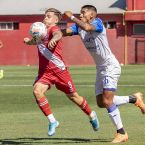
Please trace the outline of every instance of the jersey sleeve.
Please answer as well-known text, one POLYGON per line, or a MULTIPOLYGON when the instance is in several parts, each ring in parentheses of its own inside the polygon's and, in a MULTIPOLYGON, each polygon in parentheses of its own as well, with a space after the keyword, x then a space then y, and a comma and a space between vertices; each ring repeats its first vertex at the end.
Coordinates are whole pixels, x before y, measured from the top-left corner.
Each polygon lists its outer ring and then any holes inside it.
POLYGON ((61 29, 57 26, 53 26, 51 30, 52 34, 57 31, 61 31, 61 29))
POLYGON ((0 44, 2 42, 0 39, 0 44))
POLYGON ((78 35, 78 29, 79 27, 75 24, 74 24, 70 27, 69 27, 72 31, 72 35, 78 35))
POLYGON ((91 23, 93 26, 94 24, 95 30, 96 32, 101 33, 102 33, 103 29, 103 24, 101 20, 97 18, 98 19, 96 19, 92 22, 91 23))

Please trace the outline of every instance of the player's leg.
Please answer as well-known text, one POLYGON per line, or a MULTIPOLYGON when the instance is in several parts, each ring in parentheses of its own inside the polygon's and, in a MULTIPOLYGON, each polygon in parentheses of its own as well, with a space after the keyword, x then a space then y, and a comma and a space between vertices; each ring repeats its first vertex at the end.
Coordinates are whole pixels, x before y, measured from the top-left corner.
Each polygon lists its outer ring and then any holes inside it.
POLYGON ((49 121, 49 127, 48 136, 52 136, 55 132, 55 128, 59 126, 59 122, 55 119, 51 111, 48 100, 47 99, 44 94, 44 93, 47 89, 48 91, 49 85, 44 84, 37 82, 36 84, 35 82, 33 89, 33 93, 36 99, 36 101, 39 107, 42 111, 49 121))
POLYGON ((90 124, 91 123, 94 130, 95 131, 97 131, 99 128, 99 122, 97 118, 97 116, 95 112, 91 110, 87 102, 84 97, 80 96, 75 92, 74 94, 66 94, 67 97, 81 108, 82 111, 85 112, 86 116, 87 114, 90 120, 90 124))
MULTIPOLYGON (((123 105, 129 103, 135 103, 136 101, 135 102, 136 98, 137 97, 131 96, 117 96, 115 95, 113 99, 114 104, 117 106, 123 105)), ((103 98, 102 94, 98 95, 96 97, 98 107, 102 108, 106 108, 105 107, 103 103, 103 98)))
MULTIPOLYGON (((143 98, 142 93, 139 92, 132 95, 128 96, 117 96, 115 95, 113 99, 114 104, 117 106, 123 105, 129 103, 135 104, 135 106, 139 107, 141 110, 142 114, 145 114, 145 105, 143 101, 143 98)), ((100 108, 105 108, 105 107, 102 100, 103 100, 102 95, 102 94, 98 95, 97 96, 96 100, 97 98, 97 103, 100 108)))
MULTIPOLYGON (((107 109, 108 113, 109 116, 112 122, 116 128, 117 132, 115 139, 117 138, 118 140, 116 141, 121 142, 126 141, 128 138, 128 136, 123 127, 120 115, 120 113, 117 107, 114 103, 113 100, 114 96, 117 86, 118 79, 120 75, 121 71, 120 66, 115 64, 115 66, 111 65, 106 67, 101 67, 97 72, 96 82, 95 89, 96 97, 98 106, 102 108, 105 107, 107 109)), ((117 142, 115 141, 113 140, 113 142, 117 142)))
POLYGON ((140 108, 142 113, 145 114, 145 105, 143 101, 143 97, 142 93, 139 92, 132 95, 128 96, 116 96, 115 94, 113 101, 117 106, 123 105, 128 103, 132 103, 136 105, 136 106, 140 108))
POLYGON ((115 92, 113 91, 104 90, 103 93, 103 103, 105 107, 108 111, 109 116, 112 122, 116 128, 117 132, 117 134, 115 138, 112 142, 113 143, 122 142, 128 140, 128 136, 123 127, 122 120, 121 122, 120 112, 116 105, 113 103, 113 99, 115 92))
POLYGON ((113 100, 114 92, 110 91, 108 91, 104 90, 103 92, 103 96, 102 94, 100 94, 96 96, 97 100, 97 104, 98 103, 98 101, 100 106, 98 107, 105 108, 103 107, 107 108, 108 112, 108 114, 112 122, 116 128, 117 132, 117 134, 115 138, 112 142, 114 143, 121 142, 128 140, 128 136, 123 127, 120 115, 120 113, 117 107, 113 102, 113 100), (99 99, 100 98, 102 99, 99 99))
POLYGON ((90 123, 92 124, 94 130, 97 131, 99 128, 99 123, 95 112, 91 110, 87 102, 84 97, 80 96, 76 93, 75 87, 70 74, 66 69, 65 71, 58 73, 57 74, 57 79, 55 83, 56 88, 61 91, 65 93, 68 98, 76 104, 87 114, 90 119, 90 123))

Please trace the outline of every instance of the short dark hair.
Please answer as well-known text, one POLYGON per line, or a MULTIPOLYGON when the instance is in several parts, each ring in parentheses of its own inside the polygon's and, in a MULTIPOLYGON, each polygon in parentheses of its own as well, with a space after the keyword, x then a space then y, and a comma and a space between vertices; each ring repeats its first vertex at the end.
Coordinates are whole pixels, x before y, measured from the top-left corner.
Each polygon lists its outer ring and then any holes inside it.
POLYGON ((95 6, 91 5, 85 5, 80 9, 87 8, 89 10, 95 11, 97 15, 97 10, 95 6))
POLYGON ((50 8, 46 10, 45 13, 46 14, 48 12, 54 12, 54 16, 55 14, 58 18, 60 22, 62 15, 60 11, 54 8, 50 8))

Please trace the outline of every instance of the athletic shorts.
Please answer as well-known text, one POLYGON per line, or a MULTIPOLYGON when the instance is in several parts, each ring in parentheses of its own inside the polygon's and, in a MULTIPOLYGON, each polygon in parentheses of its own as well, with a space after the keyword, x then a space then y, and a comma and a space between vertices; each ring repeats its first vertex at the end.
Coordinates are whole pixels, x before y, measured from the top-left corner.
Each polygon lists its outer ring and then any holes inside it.
POLYGON ((65 71, 61 71, 56 73, 50 72, 51 73, 45 72, 43 74, 39 74, 34 83, 34 84, 37 83, 47 84, 49 86, 48 90, 50 89, 53 84, 55 84, 56 88, 61 91, 65 93, 66 94, 74 94, 76 92, 75 87, 70 74, 68 71, 69 70, 63 70, 65 71))
POLYGON ((103 90, 114 91, 116 91, 117 87, 118 80, 121 74, 121 68, 119 63, 118 62, 117 60, 116 62, 111 64, 112 65, 102 66, 97 68, 97 73, 95 87, 95 94, 96 96, 100 94, 103 94, 103 90))

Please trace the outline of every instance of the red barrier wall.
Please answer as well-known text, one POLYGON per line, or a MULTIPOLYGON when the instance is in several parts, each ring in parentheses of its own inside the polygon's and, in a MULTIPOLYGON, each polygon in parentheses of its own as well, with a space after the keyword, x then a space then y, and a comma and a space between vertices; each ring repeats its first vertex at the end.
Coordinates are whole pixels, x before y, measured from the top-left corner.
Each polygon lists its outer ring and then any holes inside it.
POLYGON ((134 11, 132 12, 126 12, 125 15, 125 20, 127 24, 127 64, 138 63, 145 63, 145 35, 133 35, 133 24, 145 24, 145 12, 141 10, 145 10, 145 0, 127 0, 127 7, 128 11, 134 11))
POLYGON ((139 10, 145 10, 145 0, 127 0, 127 7, 128 11, 139 10))
POLYGON ((133 21, 131 21, 127 23, 127 36, 128 34, 127 41, 127 49, 128 47, 127 52, 128 56, 127 57, 128 64, 141 63, 145 63, 145 51, 144 53, 145 49, 145 35, 133 35, 133 24, 140 24, 144 23, 145 25, 145 22, 141 22, 137 21, 139 22, 133 21), (143 45, 139 45, 142 43, 143 43, 143 45), (143 55, 144 55, 144 57, 140 57, 143 55), (139 60, 140 58, 140 62, 139 60))
MULTIPOLYGON (((26 37, 30 37, 29 33, 29 29, 32 23, 37 21, 41 21, 43 20, 43 16, 0 16, 0 21, 3 22, 19 22, 19 30, 1 30, 0 33, 0 38, 3 42, 4 46, 0 51, 0 65, 38 65, 38 59, 37 50, 36 46, 28 46, 23 43, 23 39, 26 37)), ((94 65, 94 62, 88 51, 85 48, 79 37, 80 36, 71 36, 63 38, 63 57, 67 65, 94 65)), ((116 21, 117 23, 117 29, 113 29, 107 30, 107 35, 109 43, 109 45, 112 51, 120 63, 124 63, 124 27, 122 23, 123 19, 123 15, 98 15, 98 17, 102 19, 104 21, 116 21)), ((72 25, 73 24, 71 20, 65 17, 63 17, 62 21, 68 21, 68 27, 72 25)))

